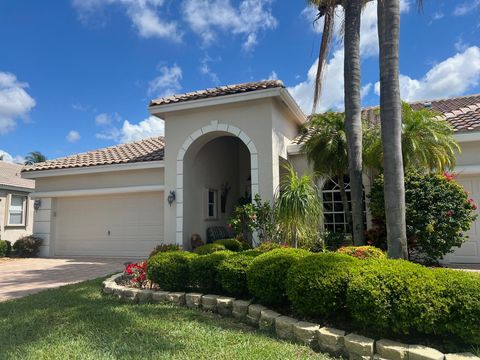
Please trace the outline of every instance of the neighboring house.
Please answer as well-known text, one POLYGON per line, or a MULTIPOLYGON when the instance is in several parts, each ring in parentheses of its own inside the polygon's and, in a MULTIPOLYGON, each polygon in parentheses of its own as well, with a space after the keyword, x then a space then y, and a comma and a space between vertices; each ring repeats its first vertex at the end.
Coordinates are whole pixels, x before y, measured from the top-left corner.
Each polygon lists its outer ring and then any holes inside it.
POLYGON ((22 165, 12 164, 0 160, 0 239, 9 241, 13 243, 21 237, 27 235, 31 235, 33 226, 33 215, 34 209, 33 202, 29 195, 35 189, 35 181, 27 179, 23 179, 21 176, 22 165))
MULTIPOLYGON (((157 243, 177 243, 189 249, 192 234, 199 234, 205 240, 207 228, 226 225, 239 199, 259 193, 263 200, 273 200, 282 172, 281 163, 291 161, 299 172, 311 172, 306 157, 300 150, 302 139, 298 129, 307 119, 281 81, 272 80, 216 88, 153 100, 149 107, 151 114, 165 120, 165 137, 153 138, 53 160, 25 168, 23 177, 36 180, 36 191, 32 196, 41 199, 41 205, 35 214, 34 233, 44 238, 43 255, 145 256, 157 243)), ((414 107, 428 106, 445 114, 456 130, 463 152, 458 158, 459 180, 476 201, 480 203, 480 95, 447 100, 433 101, 429 104, 417 103, 414 107)), ((325 226, 340 231, 346 225, 334 178, 322 183, 326 211, 325 226)), ((451 261, 480 262, 480 222, 476 222, 470 233, 470 240, 450 258, 451 261)), ((370 180, 366 175, 365 190, 368 194, 370 180)))

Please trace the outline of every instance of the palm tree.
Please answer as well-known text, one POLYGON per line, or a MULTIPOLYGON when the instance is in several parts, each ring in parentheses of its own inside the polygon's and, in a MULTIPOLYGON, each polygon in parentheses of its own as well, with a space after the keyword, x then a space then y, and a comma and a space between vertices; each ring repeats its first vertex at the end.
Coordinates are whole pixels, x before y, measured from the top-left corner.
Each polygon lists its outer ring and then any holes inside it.
POLYGON ((322 210, 317 188, 314 183, 312 177, 308 175, 298 176, 294 169, 290 164, 283 165, 287 173, 282 178, 277 192, 274 207, 276 218, 278 222, 280 230, 295 247, 305 242, 313 230, 318 231, 322 210))
POLYGON ((378 31, 380 52, 379 56, 380 70, 380 110, 382 143, 384 158, 384 189, 387 235, 388 257, 408 259, 406 231, 404 175, 401 136, 402 129, 400 89, 399 84, 399 51, 400 11, 400 0, 383 0, 377 2, 378 31))
POLYGON ((25 165, 33 165, 33 164, 42 162, 46 161, 46 158, 41 152, 37 151, 33 151, 28 154, 25 159, 25 165))
POLYGON ((324 26, 318 62, 313 103, 313 112, 315 112, 321 93, 322 78, 334 28, 335 10, 338 5, 342 5, 345 11, 344 42, 344 79, 345 109, 345 126, 347 138, 350 181, 352 204, 352 219, 353 225, 352 232, 354 243, 360 245, 364 243, 363 212, 362 148, 361 92, 360 55, 360 29, 362 6, 370 0, 349 0, 345 1, 333 0, 310 0, 310 3, 318 7, 317 19, 324 17, 324 26))
POLYGON ((306 126, 309 130, 308 138, 302 146, 302 151, 306 153, 308 161, 312 164, 315 172, 324 176, 337 176, 340 193, 347 222, 351 231, 352 227, 352 218, 344 183, 344 174, 347 172, 349 163, 348 159, 347 142, 347 137, 345 127, 345 119, 342 113, 327 112, 322 114, 312 115, 306 126))
MULTIPOLYGON (((427 169, 431 172, 440 172, 445 170, 454 168, 456 159, 455 152, 460 152, 461 150, 453 135, 454 133, 452 128, 447 121, 439 118, 439 114, 429 109, 414 110, 408 103, 402 102, 402 136, 401 140, 402 148, 403 165, 405 170, 416 169, 427 169)), ((365 140, 364 163, 372 168, 381 169, 383 164, 382 141, 380 135, 380 128, 377 126, 366 131, 365 140)))

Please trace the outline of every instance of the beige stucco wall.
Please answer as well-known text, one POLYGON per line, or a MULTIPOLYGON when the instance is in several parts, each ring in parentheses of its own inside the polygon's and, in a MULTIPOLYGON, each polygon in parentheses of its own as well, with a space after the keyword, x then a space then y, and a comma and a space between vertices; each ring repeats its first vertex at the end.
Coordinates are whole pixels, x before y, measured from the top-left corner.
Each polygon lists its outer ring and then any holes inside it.
POLYGON ((456 160, 457 158, 457 166, 480 165, 480 141, 474 141, 470 142, 464 142, 460 143, 461 153, 457 155, 456 160))
MULTIPOLYGON (((251 167, 259 169, 253 174, 252 184, 256 183, 254 178, 258 176, 258 192, 263 200, 272 201, 278 185, 279 175, 279 155, 283 154, 286 158, 286 147, 297 133, 293 130, 296 126, 294 120, 286 115, 280 105, 272 97, 258 100, 252 100, 230 104, 216 105, 190 110, 180 110, 175 112, 159 114, 165 121, 166 148, 165 153, 165 192, 177 190, 177 203, 165 210, 165 224, 177 224, 174 226, 166 225, 165 242, 188 243, 189 236, 182 221, 177 221, 178 216, 184 216, 190 209, 183 205, 185 194, 183 193, 184 183, 183 158, 185 153, 183 146, 188 143, 187 148, 192 145, 189 136, 199 140, 205 136, 211 138, 228 134, 220 131, 204 134, 202 128, 231 126, 239 130, 253 143, 257 153, 251 167), (182 239, 178 239, 181 232, 182 239)), ((256 187, 252 185, 254 192, 256 187)))
POLYGON ((21 191, 5 190, 0 190, 0 240, 7 240, 13 243, 21 237, 32 234, 33 226, 33 215, 34 211, 33 200, 27 197, 26 222, 25 226, 7 226, 8 197, 8 194, 17 194, 21 195, 28 196, 28 192, 21 191))
POLYGON ((155 185, 164 185, 164 168, 154 168, 152 169, 144 169, 117 171, 113 172, 97 173, 70 175, 51 177, 43 177, 36 179, 36 192, 71 190, 106 188, 134 186, 155 185))

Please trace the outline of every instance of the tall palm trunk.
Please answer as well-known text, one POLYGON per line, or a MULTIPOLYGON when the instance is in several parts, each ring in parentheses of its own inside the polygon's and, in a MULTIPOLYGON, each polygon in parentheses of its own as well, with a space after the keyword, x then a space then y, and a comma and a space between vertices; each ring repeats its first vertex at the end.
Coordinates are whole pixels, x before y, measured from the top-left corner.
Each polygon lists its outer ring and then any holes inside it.
POLYGON ((345 105, 345 128, 347 137, 349 160, 349 167, 351 194, 352 212, 352 229, 353 240, 355 245, 363 245, 365 242, 364 233, 363 210, 362 154, 362 132, 361 109, 361 82, 360 59, 360 29, 363 0, 349 0, 344 2, 345 16, 344 53, 344 83, 345 105))
POLYGON ((341 174, 337 174, 340 195, 342 202, 345 215, 348 226, 348 232, 350 232, 352 227, 352 219, 350 207, 348 202, 348 198, 346 192, 345 183, 343 178, 344 174, 340 173, 341 174))
POLYGON ((406 235, 404 178, 401 138, 401 103, 399 85, 399 41, 400 19, 400 0, 378 0, 378 29, 380 53, 380 106, 381 126, 384 160, 384 184, 388 253, 390 258, 408 258, 406 235))

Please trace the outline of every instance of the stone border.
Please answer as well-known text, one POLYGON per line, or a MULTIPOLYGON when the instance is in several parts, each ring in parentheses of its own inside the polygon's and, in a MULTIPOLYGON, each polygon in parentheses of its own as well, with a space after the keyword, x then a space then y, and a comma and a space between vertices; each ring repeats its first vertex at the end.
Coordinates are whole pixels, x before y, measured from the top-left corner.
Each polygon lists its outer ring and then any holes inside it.
POLYGON ((259 304, 253 304, 249 301, 235 299, 230 297, 208 294, 158 291, 131 288, 119 285, 117 281, 124 275, 120 273, 112 276, 102 283, 102 290, 104 294, 108 294, 136 303, 169 303, 194 309, 200 309, 225 316, 229 316, 275 334, 278 338, 309 346, 335 356, 342 356, 347 357, 351 360, 380 360, 384 359, 401 360, 480 360, 480 358, 470 353, 444 354, 435 349, 419 345, 408 345, 386 339, 376 340, 353 333, 348 334, 343 330, 321 326, 317 324, 302 321, 282 315, 259 304))

